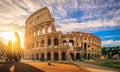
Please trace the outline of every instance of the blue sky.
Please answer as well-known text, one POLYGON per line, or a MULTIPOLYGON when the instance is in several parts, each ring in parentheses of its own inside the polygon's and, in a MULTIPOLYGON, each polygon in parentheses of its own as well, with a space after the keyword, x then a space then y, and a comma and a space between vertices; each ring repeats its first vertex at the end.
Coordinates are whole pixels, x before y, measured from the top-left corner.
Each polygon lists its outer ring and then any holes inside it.
POLYGON ((8 38, 4 36, 13 33, 11 32, 17 31, 20 35, 22 46, 24 43, 24 34, 25 22, 28 17, 34 12, 39 9, 43 7, 48 7, 53 17, 54 19, 55 17, 55 25, 58 31, 67 32, 74 31, 78 31, 91 33, 96 35, 100 37, 102 41, 102 46, 120 46, 120 0, 0 0, 0 22, 1 20, 0 27, 0 40, 7 44, 8 38))

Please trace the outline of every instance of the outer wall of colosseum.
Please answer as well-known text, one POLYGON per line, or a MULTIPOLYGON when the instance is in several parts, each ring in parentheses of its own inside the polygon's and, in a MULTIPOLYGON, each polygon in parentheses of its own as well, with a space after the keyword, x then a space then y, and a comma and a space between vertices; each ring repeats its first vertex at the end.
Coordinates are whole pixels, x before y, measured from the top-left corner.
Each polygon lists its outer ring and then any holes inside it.
POLYGON ((79 32, 71 32, 64 34, 63 35, 61 31, 56 31, 56 29, 54 23, 54 18, 52 18, 50 13, 47 7, 46 7, 39 10, 34 13, 28 18, 26 22, 25 35, 25 49, 24 58, 27 59, 35 60, 48 61, 58 61, 81 60, 83 59, 88 60, 95 59, 99 59, 101 54, 101 39, 94 35, 89 33, 79 32))

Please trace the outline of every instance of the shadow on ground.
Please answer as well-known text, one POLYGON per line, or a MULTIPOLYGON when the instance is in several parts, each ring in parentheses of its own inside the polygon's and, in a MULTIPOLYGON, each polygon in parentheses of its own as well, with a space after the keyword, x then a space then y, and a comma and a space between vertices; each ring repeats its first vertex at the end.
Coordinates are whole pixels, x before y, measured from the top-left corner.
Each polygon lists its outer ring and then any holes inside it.
POLYGON ((0 72, 45 72, 41 70, 30 65, 26 64, 22 62, 1 62, 0 65, 0 72))

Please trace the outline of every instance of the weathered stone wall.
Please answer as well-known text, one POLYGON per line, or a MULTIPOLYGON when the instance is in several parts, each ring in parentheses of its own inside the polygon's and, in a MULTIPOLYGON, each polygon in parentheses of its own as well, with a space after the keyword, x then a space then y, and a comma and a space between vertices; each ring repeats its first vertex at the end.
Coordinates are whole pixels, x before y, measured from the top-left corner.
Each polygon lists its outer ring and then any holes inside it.
POLYGON ((51 16, 49 11, 48 8, 45 7, 37 11, 30 16, 26 22, 25 37, 25 54, 24 58, 27 59, 31 59, 44 60, 42 61, 47 60, 55 61, 60 60, 58 61, 65 60, 79 60, 84 59, 88 60, 93 59, 98 59, 100 57, 101 53, 101 39, 96 36, 88 33, 80 32, 74 32, 63 34, 59 31, 56 31, 55 25, 54 24, 54 20, 51 16))

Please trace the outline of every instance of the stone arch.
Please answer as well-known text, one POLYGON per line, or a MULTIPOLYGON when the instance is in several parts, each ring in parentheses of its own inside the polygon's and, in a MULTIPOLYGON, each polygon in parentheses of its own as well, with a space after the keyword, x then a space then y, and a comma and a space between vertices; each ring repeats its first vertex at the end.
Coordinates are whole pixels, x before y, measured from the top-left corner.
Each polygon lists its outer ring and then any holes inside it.
POLYGON ((61 55, 62 59, 62 60, 66 60, 66 53, 64 52, 63 51, 61 55))
POLYGON ((76 60, 81 60, 81 58, 80 53, 76 53, 76 60))
POLYGON ((69 46, 74 46, 74 41, 72 40, 69 41, 69 46))
POLYGON ((42 40, 41 43, 41 47, 44 47, 44 40, 42 40))
POLYGON ((58 52, 55 52, 54 55, 54 61, 58 61, 58 52))
POLYGON ((59 42, 57 37, 56 39, 55 37, 54 41, 54 45, 57 46, 59 42))
POLYGON ((90 54, 88 54, 88 60, 92 59, 91 58, 90 54))
POLYGON ((65 46, 67 45, 67 41, 65 39, 63 42, 64 47, 65 46))
POLYGON ((41 53, 41 61, 44 61, 44 53, 41 53))
POLYGON ((47 55, 47 59, 48 61, 51 60, 51 55, 48 51, 47 55))
POLYGON ((38 61, 39 57, 39 54, 37 52, 36 54, 36 58, 38 61))
POLYGON ((70 53, 70 56, 71 60, 74 60, 74 54, 72 53, 70 53))
POLYGON ((49 48, 51 45, 51 41, 52 40, 48 39, 48 44, 49 48))

